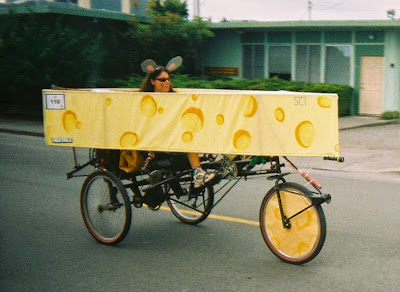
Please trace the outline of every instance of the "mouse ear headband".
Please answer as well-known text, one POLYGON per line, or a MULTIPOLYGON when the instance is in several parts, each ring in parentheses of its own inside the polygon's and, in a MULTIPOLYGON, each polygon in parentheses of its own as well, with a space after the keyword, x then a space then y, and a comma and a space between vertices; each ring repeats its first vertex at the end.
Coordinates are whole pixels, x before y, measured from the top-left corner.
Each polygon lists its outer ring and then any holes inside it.
MULTIPOLYGON (((150 74, 162 66, 156 65, 155 61, 154 61, 150 59, 146 59, 141 65, 142 71, 148 74, 150 74)), ((177 69, 181 66, 182 62, 182 57, 178 56, 173 58, 172 58, 165 67, 166 67, 167 70, 171 72, 177 69)))

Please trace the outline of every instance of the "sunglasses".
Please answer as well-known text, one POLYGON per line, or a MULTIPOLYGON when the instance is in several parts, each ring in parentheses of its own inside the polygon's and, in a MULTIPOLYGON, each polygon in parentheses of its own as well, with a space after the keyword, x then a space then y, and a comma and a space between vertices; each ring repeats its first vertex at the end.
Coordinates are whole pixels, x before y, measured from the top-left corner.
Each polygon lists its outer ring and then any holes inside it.
POLYGON ((156 78, 156 80, 159 80, 157 81, 163 82, 170 81, 170 78, 156 78))

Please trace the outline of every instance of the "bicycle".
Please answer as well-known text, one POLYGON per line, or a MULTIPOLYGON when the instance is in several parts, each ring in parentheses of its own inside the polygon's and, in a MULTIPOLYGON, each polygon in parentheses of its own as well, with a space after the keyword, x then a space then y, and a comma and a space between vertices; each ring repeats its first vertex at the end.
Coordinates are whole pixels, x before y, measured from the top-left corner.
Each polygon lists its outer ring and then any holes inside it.
MULTIPOLYGON (((77 164, 75 149, 73 148, 75 165, 73 170, 67 174, 67 178, 78 176, 76 173, 88 166, 92 166, 96 169, 87 176, 82 185, 80 199, 81 213, 86 227, 91 235, 102 244, 115 245, 124 240, 131 226, 132 211, 131 204, 136 208, 146 207, 157 212, 165 201, 173 215, 185 224, 196 225, 205 220, 214 208, 232 189, 242 179, 257 176, 266 175, 267 179, 276 181, 274 186, 267 192, 262 201, 259 214, 259 221, 262 237, 272 253, 284 262, 299 265, 310 261, 316 257, 322 249, 326 235, 326 220, 321 204, 331 202, 331 194, 321 193, 322 186, 296 167, 286 156, 282 157, 294 170, 302 176, 313 189, 285 180, 289 172, 281 172, 285 164, 276 156, 262 158, 268 160, 269 168, 257 169, 251 168, 252 158, 240 156, 230 157, 223 155, 203 155, 202 160, 202 168, 217 172, 217 176, 213 181, 202 188, 197 189, 193 188, 193 172, 184 156, 175 153, 150 155, 141 169, 131 173, 127 173, 119 169, 116 163, 105 163, 104 151, 90 150, 88 161, 82 165, 77 164), (221 193, 220 197, 216 200, 217 193, 221 193), (130 198, 128 188, 132 194, 130 198)), ((343 161, 342 157, 337 161, 343 161)))

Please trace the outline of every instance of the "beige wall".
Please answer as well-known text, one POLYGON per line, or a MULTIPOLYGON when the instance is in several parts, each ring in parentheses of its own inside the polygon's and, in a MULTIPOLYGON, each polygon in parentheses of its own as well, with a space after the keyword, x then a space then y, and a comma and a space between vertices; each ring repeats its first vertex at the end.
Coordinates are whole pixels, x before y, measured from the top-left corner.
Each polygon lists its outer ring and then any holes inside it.
POLYGON ((79 0, 78 3, 78 5, 84 8, 91 8, 91 0, 79 0))
POLYGON ((388 30, 385 35, 385 75, 384 94, 383 111, 396 110, 400 110, 400 46, 399 48, 400 40, 400 32, 395 30, 388 30))
POLYGON ((124 13, 130 14, 130 2, 132 1, 128 0, 122 0, 121 5, 123 14, 124 13))

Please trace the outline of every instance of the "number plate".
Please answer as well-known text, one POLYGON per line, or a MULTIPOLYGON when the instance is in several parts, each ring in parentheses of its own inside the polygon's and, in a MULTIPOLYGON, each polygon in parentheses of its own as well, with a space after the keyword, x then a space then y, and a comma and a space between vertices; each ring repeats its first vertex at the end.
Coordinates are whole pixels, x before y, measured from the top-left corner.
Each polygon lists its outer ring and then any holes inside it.
POLYGON ((65 104, 65 95, 63 94, 47 94, 45 95, 46 99, 46 109, 64 110, 66 109, 65 104))

